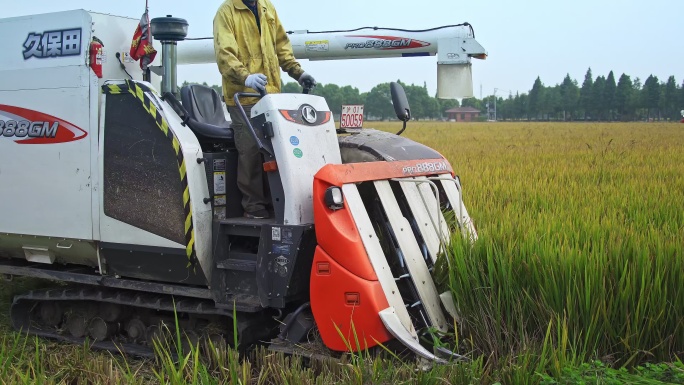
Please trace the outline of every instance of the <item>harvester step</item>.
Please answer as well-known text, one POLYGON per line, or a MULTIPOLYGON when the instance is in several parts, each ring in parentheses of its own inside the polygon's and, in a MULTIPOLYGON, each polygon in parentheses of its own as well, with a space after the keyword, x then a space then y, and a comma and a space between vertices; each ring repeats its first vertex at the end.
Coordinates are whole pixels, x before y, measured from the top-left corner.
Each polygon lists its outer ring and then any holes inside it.
POLYGON ((223 261, 216 264, 216 267, 223 270, 234 270, 248 272, 255 272, 257 265, 256 260, 252 261, 248 260, 230 259, 223 261))

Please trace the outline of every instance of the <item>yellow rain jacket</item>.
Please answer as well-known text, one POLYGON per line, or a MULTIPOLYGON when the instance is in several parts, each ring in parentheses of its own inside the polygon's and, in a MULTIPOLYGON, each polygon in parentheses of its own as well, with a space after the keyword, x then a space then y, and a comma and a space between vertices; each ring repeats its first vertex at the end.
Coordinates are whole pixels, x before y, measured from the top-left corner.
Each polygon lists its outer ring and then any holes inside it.
MULTIPOLYGON (((214 19, 214 41, 216 58, 219 70, 222 75, 222 83, 225 100, 228 105, 234 106, 233 95, 238 92, 257 92, 244 86, 246 78, 251 74, 261 73, 268 77, 268 83, 265 90, 269 93, 280 93, 281 89, 280 67, 297 81, 304 72, 300 65, 295 59, 290 41, 279 19, 275 9, 269 0, 256 0, 260 18, 261 35, 258 30, 255 17, 251 10, 240 0, 226 0, 219 9, 214 19)), ((245 104, 255 104, 259 99, 243 99, 245 104)))

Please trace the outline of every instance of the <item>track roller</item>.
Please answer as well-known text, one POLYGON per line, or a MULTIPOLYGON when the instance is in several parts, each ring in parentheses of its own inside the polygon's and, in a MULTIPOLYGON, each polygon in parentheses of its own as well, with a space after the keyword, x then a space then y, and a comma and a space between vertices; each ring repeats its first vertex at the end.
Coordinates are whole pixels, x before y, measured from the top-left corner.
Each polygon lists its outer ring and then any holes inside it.
POLYGON ((88 328, 88 334, 93 340, 98 341, 104 341, 108 339, 114 335, 118 330, 118 323, 108 322, 101 318, 95 318, 90 321, 88 328))
POLYGON ((147 337, 147 329, 143 321, 137 318, 135 318, 128 321, 125 327, 125 330, 128 337, 135 342, 142 342, 146 341, 147 337))
POLYGON ((46 326, 53 327, 57 327, 62 321, 64 313, 61 305, 57 302, 52 302, 44 301, 39 305, 40 319, 46 326))

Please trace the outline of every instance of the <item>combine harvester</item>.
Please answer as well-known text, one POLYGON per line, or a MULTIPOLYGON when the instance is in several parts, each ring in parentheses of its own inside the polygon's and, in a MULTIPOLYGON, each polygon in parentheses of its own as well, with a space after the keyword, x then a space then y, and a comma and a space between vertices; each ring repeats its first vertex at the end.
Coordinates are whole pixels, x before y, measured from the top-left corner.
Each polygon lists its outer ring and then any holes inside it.
MULTIPOLYGON (((221 97, 209 88, 195 85, 177 89, 176 65, 214 62, 212 41, 185 41, 188 23, 172 17, 153 19, 151 32, 164 46, 151 71, 143 72, 127 55, 138 20, 78 10, 0 20, 0 42, 4 53, 0 58, 0 274, 38 278, 67 284, 55 288, 16 295, 10 312, 13 327, 40 336, 77 343, 92 339, 95 347, 146 355, 163 325, 174 325, 174 310, 183 333, 192 341, 219 336, 244 346, 267 340, 273 350, 292 352, 318 336, 331 351, 363 350, 398 341, 421 357, 439 362, 453 358, 452 353, 433 346, 433 336, 448 333, 457 311, 450 293, 439 293, 431 275, 454 230, 474 239, 477 235, 463 203, 460 184, 449 163, 437 151, 405 138, 371 129, 338 131, 324 98, 304 94, 264 95, 252 111, 250 128, 264 156, 274 211, 273 220, 244 219, 236 179, 237 156, 232 131, 222 108, 221 97), (444 212, 457 219, 455 226, 448 225, 444 212)), ((468 25, 418 32, 387 30, 290 35, 297 58, 316 60, 438 55, 439 95, 459 98, 472 93, 471 58, 487 57, 468 25)), ((394 83, 392 94, 397 115, 406 124, 411 114, 402 88, 394 83)))

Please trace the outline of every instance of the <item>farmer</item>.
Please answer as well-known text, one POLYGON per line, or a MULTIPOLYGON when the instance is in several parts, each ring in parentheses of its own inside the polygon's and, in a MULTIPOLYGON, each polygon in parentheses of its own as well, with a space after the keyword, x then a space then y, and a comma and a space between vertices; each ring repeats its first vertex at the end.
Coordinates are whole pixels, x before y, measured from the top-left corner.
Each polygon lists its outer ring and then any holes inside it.
MULTIPOLYGON (((310 88, 316 85, 315 79, 304 71, 293 55, 292 46, 286 33, 270 0, 226 0, 220 7, 214 19, 214 45, 218 67, 221 74, 224 96, 230 114, 235 135, 235 141, 238 152, 238 186, 243 195, 242 205, 245 217, 258 219, 270 217, 267 208, 269 204, 266 197, 263 174, 263 160, 254 141, 233 100, 234 94, 242 92, 252 92, 280 93, 281 89, 280 68, 303 86, 310 88)), ((245 113, 249 116, 257 98, 244 99, 245 113)))

